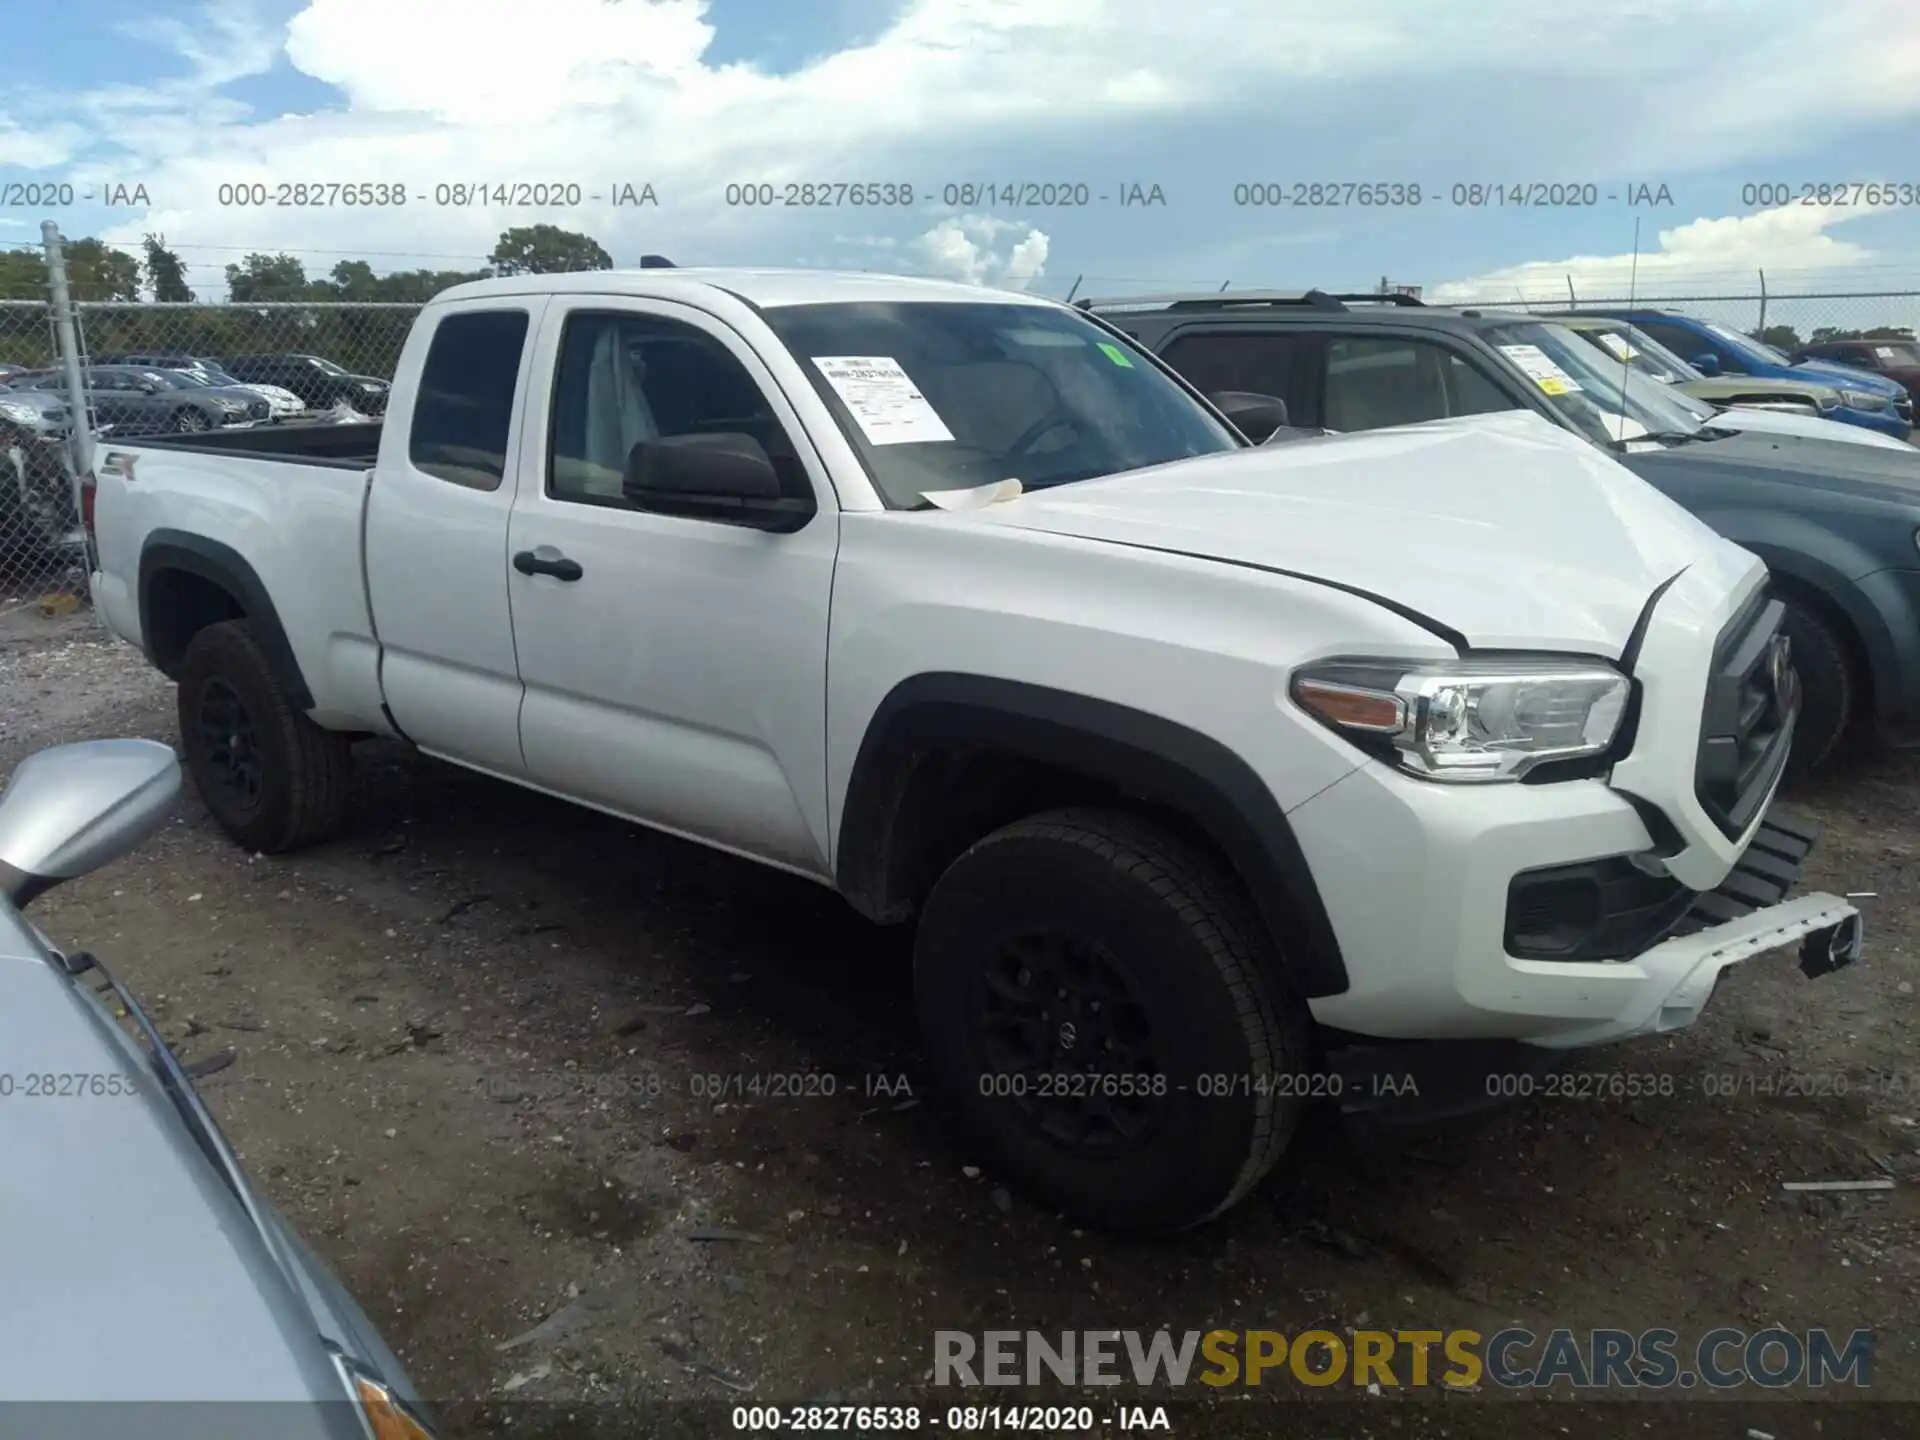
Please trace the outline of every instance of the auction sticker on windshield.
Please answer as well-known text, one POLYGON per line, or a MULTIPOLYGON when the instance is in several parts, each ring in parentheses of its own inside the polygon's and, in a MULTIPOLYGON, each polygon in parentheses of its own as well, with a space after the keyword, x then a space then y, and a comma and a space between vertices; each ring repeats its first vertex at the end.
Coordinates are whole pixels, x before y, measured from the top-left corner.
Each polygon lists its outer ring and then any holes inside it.
POLYGON ((813 357, 813 361, 850 412, 869 443, 879 445, 954 441, 952 433, 896 360, 889 356, 863 357, 813 357))
POLYGON ((1537 346, 1529 344, 1508 344, 1499 347, 1550 397, 1583 390, 1581 385, 1562 369, 1537 346))

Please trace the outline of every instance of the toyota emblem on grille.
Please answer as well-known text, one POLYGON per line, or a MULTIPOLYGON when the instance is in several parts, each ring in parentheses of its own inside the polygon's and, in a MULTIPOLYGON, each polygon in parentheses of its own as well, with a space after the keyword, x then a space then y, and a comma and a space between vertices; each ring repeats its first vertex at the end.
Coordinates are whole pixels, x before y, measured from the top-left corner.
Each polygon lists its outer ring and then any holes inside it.
POLYGON ((1776 700, 1784 705, 1788 699, 1793 681, 1790 640, 1785 634, 1776 634, 1773 638, 1769 649, 1768 662, 1769 677, 1776 700))

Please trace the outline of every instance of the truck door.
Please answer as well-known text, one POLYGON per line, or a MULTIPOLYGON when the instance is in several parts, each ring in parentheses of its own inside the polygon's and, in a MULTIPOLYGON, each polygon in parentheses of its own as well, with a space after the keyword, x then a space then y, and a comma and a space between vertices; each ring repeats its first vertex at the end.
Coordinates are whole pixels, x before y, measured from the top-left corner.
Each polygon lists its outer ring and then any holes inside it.
POLYGON ((521 693, 507 593, 506 541, 519 470, 515 463, 532 343, 545 297, 504 297, 451 304, 424 312, 400 359, 367 507, 364 551, 370 608, 381 649, 381 684, 386 703, 401 731, 427 753, 510 776, 525 774, 517 731, 521 693))
POLYGON ((535 373, 556 377, 530 399, 509 539, 507 582, 522 681, 521 737, 530 779, 545 788, 650 824, 817 876, 826 874, 825 675, 829 603, 839 516, 830 480, 787 398, 751 348, 729 326, 693 308, 658 299, 556 295, 542 323, 535 373), (622 493, 628 457, 636 442, 699 433, 749 434, 767 450, 789 496, 812 495, 819 508, 804 528, 782 535, 734 521, 640 511, 622 493))

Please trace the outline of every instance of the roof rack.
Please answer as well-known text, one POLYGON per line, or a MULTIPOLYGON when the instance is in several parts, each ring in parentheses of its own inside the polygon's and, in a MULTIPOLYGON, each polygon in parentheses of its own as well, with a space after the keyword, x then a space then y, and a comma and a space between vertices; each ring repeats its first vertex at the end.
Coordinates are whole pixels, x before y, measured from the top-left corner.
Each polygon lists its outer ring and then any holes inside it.
POLYGON ((1424 302, 1417 297, 1401 293, 1330 293, 1315 288, 1304 291, 1266 291, 1216 292, 1204 295, 1189 293, 1119 297, 1106 299, 1091 297, 1075 301, 1076 306, 1084 310, 1154 309, 1171 312, 1292 306, 1335 312, 1347 312, 1353 304, 1367 304, 1424 307, 1424 302))

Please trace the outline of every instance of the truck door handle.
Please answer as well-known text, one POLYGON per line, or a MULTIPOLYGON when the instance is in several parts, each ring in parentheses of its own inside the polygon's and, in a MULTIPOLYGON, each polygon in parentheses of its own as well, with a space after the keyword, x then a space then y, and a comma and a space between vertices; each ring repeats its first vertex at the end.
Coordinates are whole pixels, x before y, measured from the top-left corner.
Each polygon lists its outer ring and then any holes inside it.
POLYGON ((577 561, 563 557, 543 557, 536 552, 530 550, 516 553, 511 560, 514 568, 522 574, 530 576, 544 574, 565 582, 572 582, 581 579, 584 571, 577 561))

